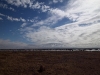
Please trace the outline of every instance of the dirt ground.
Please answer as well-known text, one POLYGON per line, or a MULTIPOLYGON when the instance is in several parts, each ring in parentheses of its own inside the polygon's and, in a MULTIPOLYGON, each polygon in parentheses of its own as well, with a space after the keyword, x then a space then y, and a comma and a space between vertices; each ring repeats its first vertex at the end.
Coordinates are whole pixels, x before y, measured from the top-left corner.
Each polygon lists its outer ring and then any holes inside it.
POLYGON ((78 51, 0 51, 0 75, 100 75, 100 52, 94 52, 78 51))

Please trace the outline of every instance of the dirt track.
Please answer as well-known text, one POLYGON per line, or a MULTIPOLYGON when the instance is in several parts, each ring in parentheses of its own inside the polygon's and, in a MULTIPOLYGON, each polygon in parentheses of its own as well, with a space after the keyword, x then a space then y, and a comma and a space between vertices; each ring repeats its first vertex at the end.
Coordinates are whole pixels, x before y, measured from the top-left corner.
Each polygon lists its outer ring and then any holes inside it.
POLYGON ((63 51, 62 52, 58 51, 59 52, 54 51, 50 52, 51 51, 45 52, 41 51, 40 53, 40 51, 20 52, 14 51, 16 52, 7 51, 9 52, 5 51, 1 51, 0 54, 0 75, 100 75, 100 52, 86 52, 82 51, 78 52, 79 51, 75 52, 71 52, 63 51), (42 67, 46 70, 43 70, 41 73, 37 70, 39 70, 40 66, 44 66, 42 67))

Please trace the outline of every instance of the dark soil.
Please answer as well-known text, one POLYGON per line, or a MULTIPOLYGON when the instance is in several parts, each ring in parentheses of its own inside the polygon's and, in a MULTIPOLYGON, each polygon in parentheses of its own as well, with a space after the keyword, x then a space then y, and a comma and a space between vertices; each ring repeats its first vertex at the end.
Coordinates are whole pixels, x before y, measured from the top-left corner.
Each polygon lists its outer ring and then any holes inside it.
POLYGON ((24 52, 20 51, 1 51, 0 54, 0 75, 100 75, 100 52, 94 52, 78 51, 57 51, 59 52, 55 51, 22 51, 24 52))

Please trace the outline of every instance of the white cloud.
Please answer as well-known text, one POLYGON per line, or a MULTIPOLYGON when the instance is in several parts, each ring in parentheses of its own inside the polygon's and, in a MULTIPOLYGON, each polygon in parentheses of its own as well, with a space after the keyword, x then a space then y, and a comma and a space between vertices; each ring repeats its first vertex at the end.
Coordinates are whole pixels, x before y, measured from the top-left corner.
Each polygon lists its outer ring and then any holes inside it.
POLYGON ((29 19, 26 21, 31 22, 35 22, 35 20, 33 19, 29 20, 29 19))
POLYGON ((26 22, 26 20, 24 18, 20 17, 20 19, 22 22, 26 22))
POLYGON ((21 26, 21 27, 25 27, 27 24, 28 23, 23 23, 21 26))
POLYGON ((7 19, 11 21, 20 21, 20 19, 11 17, 12 16, 7 16, 7 19))
POLYGON ((7 16, 5 15, 0 13, 0 16, 7 16))
MULTIPOLYGON (((20 19, 16 18, 12 18, 12 21, 20 21, 20 19)), ((23 20, 22 22, 24 22, 23 20)))
POLYGON ((45 25, 48 25, 50 21, 51 23, 52 21, 56 23, 58 21, 64 18, 64 17, 68 18, 72 21, 74 22, 78 22, 80 24, 86 23, 89 24, 89 22, 92 23, 96 21, 98 19, 99 21, 100 13, 100 4, 99 6, 100 1, 98 0, 89 1, 91 0, 87 1, 87 0, 84 1, 78 0, 75 1, 71 0, 71 2, 70 0, 68 5, 64 7, 66 9, 63 10, 56 8, 55 9, 51 8, 47 9, 51 12, 48 13, 51 13, 51 16, 45 20, 43 22, 43 20, 38 23, 37 22, 38 26, 40 22, 40 26, 42 23, 42 26, 45 22, 45 25), (53 17, 52 18, 52 19, 49 18, 53 17), (55 18, 54 17, 56 17, 56 21, 55 18))
POLYGON ((33 26, 48 26, 52 25, 56 23, 60 20, 61 20, 66 17, 67 19, 67 15, 66 12, 57 8, 54 9, 49 7, 50 6, 46 6, 44 5, 42 9, 42 12, 44 12, 48 11, 49 15, 49 17, 43 20, 37 22, 32 25, 33 26))
POLYGON ((25 22, 27 21, 23 18, 22 17, 18 18, 14 18, 10 16, 7 16, 7 19, 11 21, 20 21, 25 22))
POLYGON ((33 5, 32 6, 31 8, 34 9, 40 9, 41 7, 41 3, 37 2, 33 5))
POLYGON ((58 0, 53 0, 53 3, 58 3, 58 0))
POLYGON ((99 38, 100 34, 100 4, 99 6, 100 0, 92 0, 92 1, 90 0, 86 1, 88 0, 81 1, 83 0, 70 0, 68 5, 63 8, 67 7, 65 8, 67 9, 62 10, 57 8, 55 9, 50 8, 49 10, 51 14, 51 16, 44 20, 40 20, 42 21, 35 23, 37 24, 33 24, 33 26, 27 28, 29 29, 28 31, 25 27, 25 31, 23 28, 24 35, 27 39, 36 43, 46 44, 51 43, 62 43, 69 44, 74 47, 100 47, 100 36, 99 38), (64 17, 69 18, 72 22, 73 20, 73 23, 69 23, 69 24, 62 25, 58 27, 53 28, 53 29, 48 26, 51 25, 52 25, 58 22, 58 21, 63 19, 64 17), (34 31, 34 26, 42 26, 39 29, 35 30, 34 31))
POLYGON ((7 10, 8 6, 5 4, 0 3, 0 7, 6 8, 7 10))
POLYGON ((21 6, 25 8, 27 8, 28 5, 32 6, 30 5, 32 5, 34 0, 4 0, 6 1, 10 4, 20 7, 18 6, 21 6))
POLYGON ((37 1, 36 3, 35 0, 6 0, 8 3, 14 5, 18 7, 20 6, 25 8, 29 8, 27 7, 34 9, 40 9, 41 5, 42 4, 44 3, 40 3, 37 1))
POLYGON ((52 0, 48 2, 50 3, 48 4, 53 4, 54 3, 55 4, 59 2, 61 3, 65 0, 52 0))
POLYGON ((65 7, 68 7, 66 11, 68 14, 67 15, 71 20, 80 21, 85 21, 95 17, 96 15, 97 17, 99 15, 100 17, 99 13, 100 9, 99 11, 100 5, 99 6, 100 1, 98 0, 91 0, 93 1, 90 0, 86 1, 88 0, 80 1, 82 0, 77 0, 75 1, 71 0, 70 2, 69 0, 69 5, 65 7))
POLYGON ((50 6, 44 5, 42 5, 42 9, 41 7, 42 12, 46 12, 46 11, 50 10, 50 6))
POLYGON ((50 7, 46 5, 42 2, 40 2, 33 0, 4 0, 7 1, 9 4, 14 5, 18 7, 21 7, 19 6, 26 8, 35 9, 39 9, 43 12, 44 12, 48 11, 50 7))
POLYGON ((6 4, 4 4, 0 3, 0 7, 5 8, 3 9, 8 9, 14 11, 15 11, 15 9, 11 7, 7 7, 9 6, 6 4))
POLYGON ((53 0, 53 3, 63 2, 63 0, 53 0))
POLYGON ((9 40, 4 40, 0 39, 0 49, 18 49, 23 48, 23 49, 28 46, 26 43, 18 42, 13 42, 9 40))
POLYGON ((9 9, 13 11, 15 11, 15 9, 11 7, 9 9))
POLYGON ((53 15, 54 15, 58 16, 62 18, 67 17, 67 16, 66 12, 60 9, 56 8, 54 9, 50 9, 50 13, 53 15))
MULTIPOLYGON (((34 28, 30 27, 25 27, 24 29, 22 28, 18 29, 22 32, 21 33, 27 32, 26 31, 30 32, 34 30, 34 28)), ((21 25, 21 27, 22 27, 22 26, 21 25)))
MULTIPOLYGON (((22 24, 21 27, 22 27, 21 32, 25 32, 24 36, 31 41, 37 43, 45 44, 50 43, 65 43, 70 44, 74 46, 78 46, 77 45, 81 47, 84 46, 90 47, 91 45, 95 46, 99 46, 100 42, 98 41, 100 38, 99 39, 100 31, 100 25, 99 27, 100 21, 100 4, 99 6, 100 1, 98 0, 83 0, 85 1, 77 0, 70 0, 68 5, 64 6, 66 8, 61 10, 61 9, 56 8, 50 8, 50 6, 44 5, 43 4, 38 2, 34 4, 29 1, 27 5, 24 1, 16 1, 18 3, 13 5, 20 6, 24 6, 22 7, 27 8, 27 6, 29 4, 31 9, 41 9, 43 13, 44 12, 50 11, 48 12, 50 13, 49 17, 44 20, 42 20, 34 24, 30 27, 26 27, 26 23, 22 24), (58 22, 58 21, 63 19, 64 17, 69 18, 74 23, 67 24, 54 28, 55 29, 49 28, 49 26, 54 24, 58 22), (42 26, 39 29, 35 30, 34 31, 34 26, 42 26), (23 5, 20 4, 23 2, 23 5)), ((26 20, 22 18, 15 18, 8 16, 8 20, 15 21, 30 22, 34 22, 34 19, 31 20, 29 19, 26 20)), ((0 16, 4 16, 6 15, 0 14, 0 16)), ((10 1, 12 2, 15 3, 13 2, 15 1, 10 1)))
POLYGON ((44 20, 42 20, 32 25, 33 27, 36 26, 48 26, 52 25, 56 23, 63 18, 55 15, 52 16, 51 16, 44 20))
POLYGON ((50 9, 50 13, 53 15, 60 16, 58 17, 64 18, 65 17, 71 19, 69 20, 80 22, 80 23, 89 22, 91 21, 91 23, 93 19, 93 22, 96 18, 97 19, 96 17, 98 17, 98 21, 99 20, 100 14, 100 4, 99 6, 100 1, 98 0, 91 0, 93 1, 87 0, 89 1, 85 0, 83 1, 79 0, 73 1, 75 0, 72 0, 68 2, 68 5, 64 6, 64 10, 63 8, 62 10, 57 8, 55 9, 50 9))
POLYGON ((0 39, 0 49, 28 49, 39 48, 43 48, 43 46, 42 45, 38 45, 28 44, 21 42, 12 42, 14 41, 0 39))
POLYGON ((38 21, 38 17, 34 17, 33 19, 27 19, 20 17, 21 18, 17 18, 10 16, 0 13, 0 16, 6 17, 8 20, 12 21, 16 21, 29 22, 33 22, 31 23, 35 22, 34 23, 38 21))
POLYGON ((33 31, 31 27, 31 30, 28 30, 28 32, 25 32, 25 37, 29 40, 38 44, 42 44, 55 43, 59 43, 68 44, 72 45, 72 47, 76 45, 78 45, 78 47, 83 47, 81 46, 87 47, 91 47, 93 44, 94 48, 96 45, 96 47, 98 46, 99 48, 100 42, 99 43, 100 38, 99 35, 100 37, 100 28, 99 23, 95 23, 97 24, 93 24, 92 26, 81 27, 77 25, 75 27, 72 23, 72 26, 67 24, 63 26, 57 27, 53 29, 52 29, 48 27, 43 26, 38 29, 39 30, 33 31))
POLYGON ((35 17, 34 19, 25 19, 21 17, 19 18, 15 18, 10 16, 6 16, 8 20, 12 21, 16 21, 29 22, 35 22, 36 21, 35 17))
POLYGON ((0 16, 0 20, 4 20, 1 18, 0 16))
POLYGON ((13 18, 9 16, 8 15, 7 19, 13 21, 13 18))

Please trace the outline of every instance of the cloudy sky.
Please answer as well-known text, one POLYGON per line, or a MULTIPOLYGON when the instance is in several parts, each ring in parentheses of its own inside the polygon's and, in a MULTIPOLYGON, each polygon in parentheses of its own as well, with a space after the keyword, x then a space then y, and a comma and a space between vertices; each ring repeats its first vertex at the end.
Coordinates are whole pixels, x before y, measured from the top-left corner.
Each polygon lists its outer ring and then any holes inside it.
POLYGON ((60 47, 60 48, 64 47, 69 48, 69 47, 74 48, 84 48, 88 47, 91 48, 96 47, 100 47, 100 0, 0 0, 0 49, 5 49, 27 48, 37 48, 52 47, 52 48, 56 47, 60 47))

